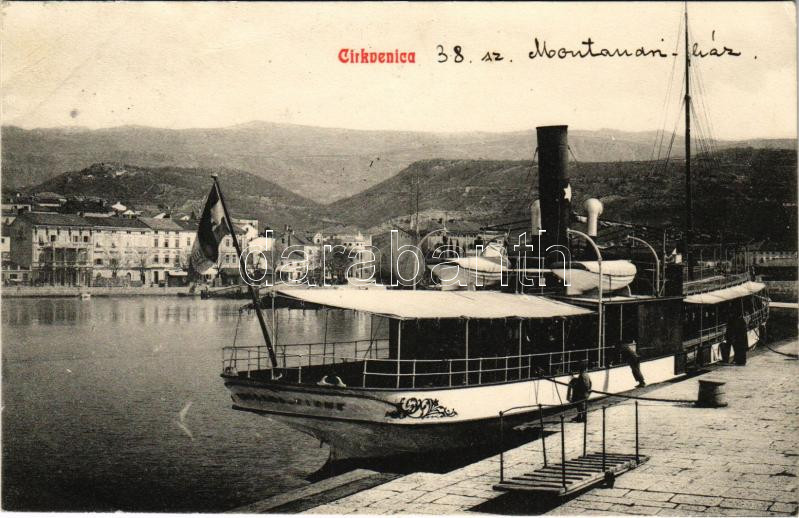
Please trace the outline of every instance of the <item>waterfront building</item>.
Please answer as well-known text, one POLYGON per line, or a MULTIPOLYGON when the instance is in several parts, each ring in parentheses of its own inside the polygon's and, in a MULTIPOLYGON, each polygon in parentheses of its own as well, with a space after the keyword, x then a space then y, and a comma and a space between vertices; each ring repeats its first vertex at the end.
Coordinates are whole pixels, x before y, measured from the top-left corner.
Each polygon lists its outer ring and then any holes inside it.
POLYGON ((188 266, 188 260, 196 229, 196 225, 192 231, 168 218, 141 217, 138 219, 151 229, 151 260, 149 266, 150 277, 149 281, 155 285, 167 285, 184 284, 188 266), (181 278, 179 282, 175 279, 169 280, 177 277, 181 278))
POLYGON ((151 229, 140 220, 115 216, 113 217, 86 217, 85 219, 93 228, 93 273, 92 284, 98 286, 141 286, 153 282, 150 270, 152 235, 151 229))
MULTIPOLYGON (((228 235, 222 239, 219 249, 219 258, 217 263, 219 282, 224 285, 239 284, 242 280, 239 269, 239 258, 231 236, 228 235)), ((242 250, 246 250, 250 242, 258 237, 257 224, 257 220, 240 220, 248 222, 242 225, 236 224, 233 225, 235 233, 242 250), (253 221, 256 225, 252 225, 253 221)), ((253 264, 254 258, 249 263, 253 264)))
POLYGON ((291 242, 292 250, 300 251, 300 255, 296 253, 294 257, 304 257, 308 264, 309 269, 313 270, 321 265, 322 255, 322 245, 315 243, 314 235, 298 233, 300 234, 293 234, 291 242))
MULTIPOLYGON (((14 275, 3 275, 3 281, 39 284, 85 286, 180 286, 188 284, 188 261, 197 231, 197 221, 190 219, 172 220, 167 213, 160 217, 137 217, 133 214, 125 216, 131 210, 128 206, 122 212, 82 212, 70 214, 56 212, 56 207, 34 205, 34 212, 27 211, 21 204, 15 209, 10 208, 10 202, 3 219, 3 247, 9 248, 3 255, 4 270, 14 269, 14 275)), ((231 284, 240 282, 237 253, 230 236, 226 236, 220 246, 219 264, 204 275, 207 283, 219 277, 220 283, 231 284)), ((242 219, 240 225, 235 225, 238 240, 244 250, 248 243, 259 237, 257 219, 242 219)), ((60 211, 70 204, 87 209, 102 208, 103 204, 88 206, 83 199, 74 199, 61 206, 60 211)), ((52 201, 59 198, 54 194, 43 199, 52 201)), ((16 197, 7 198, 3 201, 22 201, 16 197)), ((253 257, 250 262, 254 270, 257 258, 253 257)), ((120 203, 116 203, 116 210, 125 207, 120 203)))
POLYGON ((35 284, 82 286, 89 285, 92 277, 92 225, 85 218, 71 214, 25 212, 16 218, 8 228, 8 236, 10 240, 10 260, 21 268, 31 272, 29 281, 35 284))

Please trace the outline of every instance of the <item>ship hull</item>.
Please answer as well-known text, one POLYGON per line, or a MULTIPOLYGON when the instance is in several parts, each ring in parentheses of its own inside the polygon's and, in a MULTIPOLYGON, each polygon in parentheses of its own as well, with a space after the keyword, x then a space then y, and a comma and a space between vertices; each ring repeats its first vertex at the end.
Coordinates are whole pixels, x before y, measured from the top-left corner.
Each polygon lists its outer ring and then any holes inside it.
MULTIPOLYGON (((465 449, 494 444, 499 438, 499 412, 518 406, 529 407, 506 417, 508 427, 537 417, 537 405, 542 405, 546 411, 556 411, 567 404, 565 385, 571 377, 567 375, 554 378, 555 382, 545 378, 506 383, 455 388, 379 390, 308 386, 227 377, 225 383, 231 392, 235 409, 251 412, 268 417, 314 437, 331 446, 331 456, 336 459, 367 459, 428 452, 465 449)), ((590 372, 594 389, 604 392, 617 393, 631 390, 637 385, 629 367, 625 365, 590 372)), ((663 382, 677 377, 674 355, 641 362, 641 369, 648 383, 663 382)), ((591 398, 603 397, 595 391, 591 398)))
MULTIPOLYGON (((538 418, 539 405, 547 412, 556 412, 567 405, 567 384, 572 376, 564 375, 485 384, 464 386, 385 389, 291 383, 269 379, 265 371, 255 371, 251 379, 246 373, 222 375, 230 392, 234 409, 256 413, 288 425, 329 445, 333 459, 370 459, 475 448, 496 445, 500 434, 499 414, 513 408, 518 410, 505 414, 505 424, 509 426, 538 418)), ((682 343, 679 352, 641 361, 640 367, 647 384, 653 384, 672 380, 689 370, 722 361, 722 335, 717 335, 698 346, 695 339, 682 343)), ((593 388, 592 399, 631 391, 637 384, 628 365, 616 366, 589 371, 593 388)), ((761 326, 747 329, 748 346, 753 348, 760 339, 761 326)), ((529 378, 523 367, 510 378, 529 378)), ((581 358, 568 358, 573 362, 581 358)))

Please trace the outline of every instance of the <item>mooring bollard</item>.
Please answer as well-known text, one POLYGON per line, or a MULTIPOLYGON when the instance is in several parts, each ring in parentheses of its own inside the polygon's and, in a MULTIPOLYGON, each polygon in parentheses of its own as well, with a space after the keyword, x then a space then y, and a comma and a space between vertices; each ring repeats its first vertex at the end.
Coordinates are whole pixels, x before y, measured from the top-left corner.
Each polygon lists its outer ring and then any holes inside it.
POLYGON ((698 394, 696 406, 709 408, 726 407, 728 404, 726 400, 724 387, 726 382, 714 380, 698 380, 699 382, 698 394))

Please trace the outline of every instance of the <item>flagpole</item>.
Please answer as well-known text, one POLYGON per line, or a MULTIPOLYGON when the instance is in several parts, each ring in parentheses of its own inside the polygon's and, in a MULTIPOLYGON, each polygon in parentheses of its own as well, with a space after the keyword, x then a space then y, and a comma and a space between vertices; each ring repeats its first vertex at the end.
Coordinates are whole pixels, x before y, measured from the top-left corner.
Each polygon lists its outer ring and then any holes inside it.
MULTIPOLYGON (((269 335, 264 317, 261 311, 259 299, 254 287, 245 278, 245 283, 248 287, 262 332, 265 343, 273 369, 278 369, 278 364, 272 342, 269 335)), ((233 241, 239 260, 239 267, 241 270, 243 260, 242 251, 234 230, 232 221, 220 187, 217 174, 211 174, 213 180, 217 189, 224 213, 228 228, 232 237, 233 241)), ((244 267, 246 270, 246 263, 244 267)))

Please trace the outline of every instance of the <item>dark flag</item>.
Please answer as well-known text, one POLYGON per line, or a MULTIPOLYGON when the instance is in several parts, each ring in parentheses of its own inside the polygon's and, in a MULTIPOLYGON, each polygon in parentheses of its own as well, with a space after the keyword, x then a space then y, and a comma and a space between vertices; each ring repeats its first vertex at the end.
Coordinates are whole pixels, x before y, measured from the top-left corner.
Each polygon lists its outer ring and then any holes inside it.
POLYGON ((225 218, 225 214, 217 184, 215 183, 210 192, 199 223, 197 235, 192 248, 189 263, 189 272, 195 275, 203 273, 217 263, 219 252, 219 246, 223 238, 230 232, 225 218))

